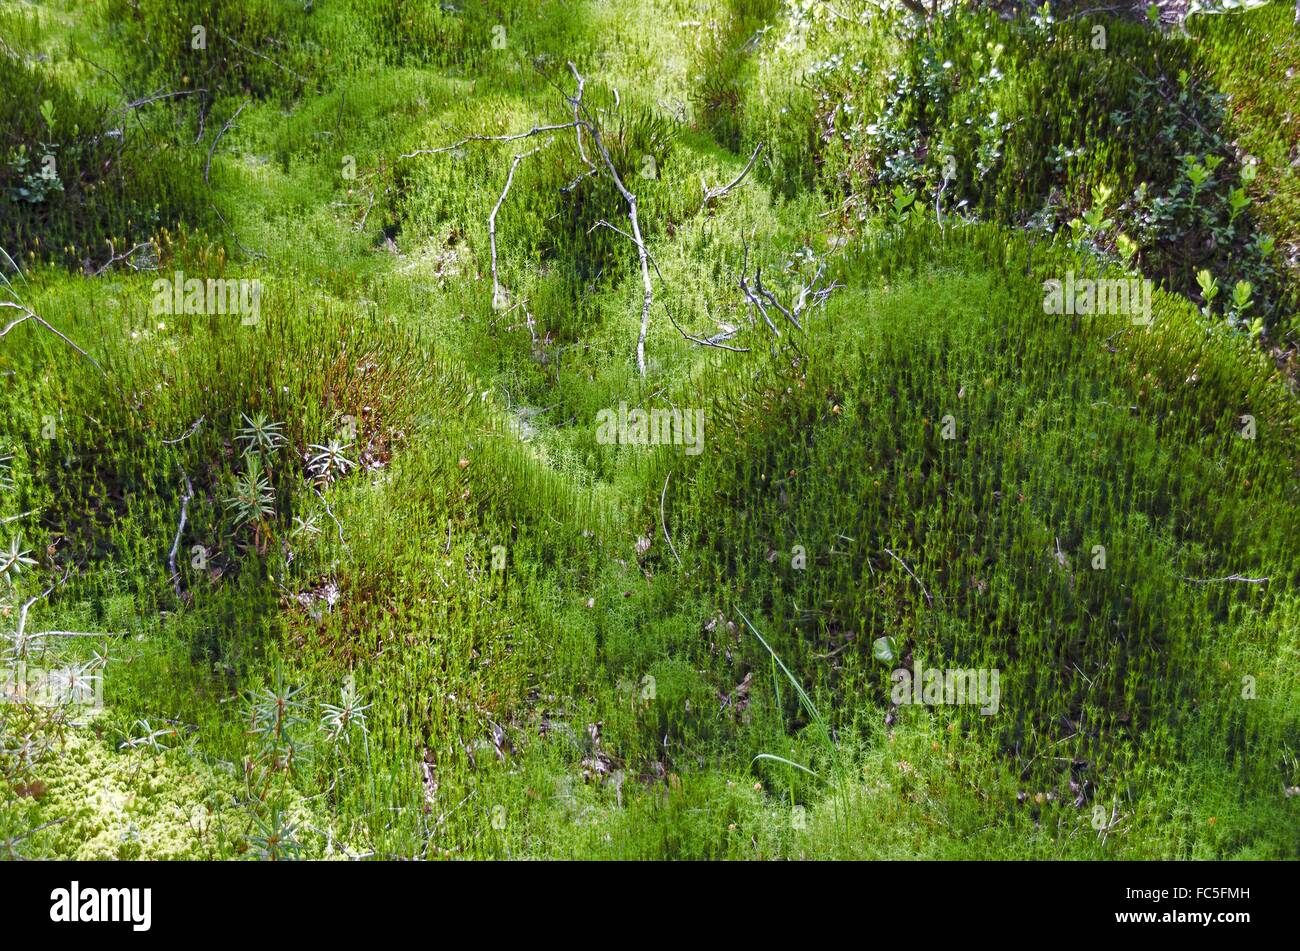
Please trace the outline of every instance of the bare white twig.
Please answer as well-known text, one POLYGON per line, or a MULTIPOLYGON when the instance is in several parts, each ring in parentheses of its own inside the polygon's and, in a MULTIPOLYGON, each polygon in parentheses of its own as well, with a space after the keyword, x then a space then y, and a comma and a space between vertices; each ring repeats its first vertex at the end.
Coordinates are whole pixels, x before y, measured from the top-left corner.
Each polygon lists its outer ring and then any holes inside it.
MULTIPOLYGON (((496 233, 496 218, 511 188, 516 170, 524 159, 547 147, 551 140, 549 140, 527 152, 514 155, 503 190, 489 217, 489 232, 491 259, 491 269, 493 284, 493 307, 498 310, 504 310, 508 297, 508 292, 504 295, 498 272, 498 259, 496 233)), ((539 344, 534 320, 526 305, 521 303, 532 341, 534 352, 538 352, 539 344)))
MULTIPOLYGON (((693 335, 680 326, 666 303, 663 303, 664 310, 670 322, 682 337, 699 345, 712 347, 733 352, 749 352, 749 348, 731 346, 721 342, 733 336, 736 332, 733 327, 709 338, 703 338, 693 335)), ((605 227, 634 242, 635 240, 632 235, 602 219, 589 228, 589 233, 599 227, 605 227)), ((666 282, 655 258, 647 252, 650 263, 655 270, 661 284, 666 282)))
POLYGON ((235 46, 270 63, 305 84, 309 82, 308 78, 285 66, 270 57, 239 42, 228 34, 214 28, 214 31, 235 46))
MULTIPOLYGON (((650 314, 653 304, 653 287, 651 281, 648 254, 639 223, 637 197, 627 188, 617 170, 601 136, 598 125, 582 100, 575 96, 572 102, 576 110, 586 117, 582 122, 600 154, 610 178, 628 206, 628 217, 634 242, 637 248, 644 292, 640 328, 636 350, 638 370, 643 377, 646 373, 645 344, 648 331, 650 314)), ((581 82, 581 76, 571 61, 568 67, 581 82)))
POLYGON ((119 632, 89 632, 51 630, 38 632, 25 635, 25 640, 29 641, 37 638, 50 637, 92 637, 96 638, 120 636, 119 632))
POLYGON ((333 512, 321 491, 317 488, 316 493, 321 502, 324 509, 336 526, 338 536, 340 543, 346 547, 347 544, 344 535, 341 524, 333 512))
POLYGON ((660 506, 660 510, 661 524, 665 539, 679 567, 682 567, 682 561, 676 551, 667 528, 664 508, 667 488, 671 474, 671 469, 665 479, 664 487, 661 493, 660 506))
POLYGON ((803 331, 804 327, 800 319, 809 307, 821 306, 840 285, 834 282, 824 287, 819 287, 825 268, 824 259, 819 259, 817 268, 812 279, 801 283, 799 291, 793 304, 787 307, 763 284, 760 267, 756 269, 751 283, 747 275, 748 246, 746 245, 738 284, 746 299, 763 319, 770 331, 777 337, 781 335, 768 311, 770 305, 798 330, 803 331))
POLYGON ((177 529, 168 557, 169 576, 173 584, 176 595, 179 600, 182 596, 179 574, 176 565, 176 560, 182 536, 187 520, 187 507, 193 496, 193 486, 183 467, 178 464, 185 486, 185 491, 182 496, 181 507, 177 529))
MULTIPOLYGON (((618 171, 602 138, 600 125, 584 101, 585 79, 570 61, 567 65, 577 85, 574 94, 564 96, 573 111, 574 119, 570 122, 536 125, 524 132, 498 135, 479 134, 467 136, 450 145, 404 153, 400 158, 439 154, 454 151, 471 142, 513 142, 556 131, 574 128, 578 153, 587 170, 562 189, 569 192, 586 178, 598 174, 600 169, 587 152, 584 131, 594 145, 604 170, 627 206, 630 234, 619 231, 636 245, 643 291, 641 317, 636 349, 637 370, 644 376, 647 370, 645 350, 654 298, 654 289, 650 274, 651 258, 641 230, 637 197, 626 185, 618 171)), ((530 153, 515 156, 505 188, 489 219, 489 234, 492 247, 494 305, 498 305, 501 286, 497 271, 495 240, 495 218, 508 192, 518 163, 530 153)), ((525 313, 536 348, 536 330, 531 316, 525 307, 525 313)), ((743 172, 734 182, 719 191, 718 197, 737 185, 744 176, 743 172)), ((683 335, 700 343, 708 343, 698 338, 693 338, 677 327, 683 335)))
POLYGON ((14 641, 14 653, 20 656, 26 653, 27 645, 32 640, 45 637, 102 637, 119 636, 111 632, 87 632, 54 630, 31 633, 26 632, 29 611, 37 602, 46 598, 67 580, 69 573, 65 571, 63 577, 51 585, 41 593, 29 599, 21 606, 16 630, 6 636, 14 641))
POLYGON ((573 108, 574 125, 577 148, 579 156, 587 169, 561 190, 567 193, 572 191, 579 183, 589 177, 598 174, 598 170, 588 157, 584 145, 582 133, 583 126, 581 120, 579 104, 582 100, 585 86, 585 78, 580 75, 571 62, 570 68, 575 78, 577 86, 574 97, 567 97, 573 108))

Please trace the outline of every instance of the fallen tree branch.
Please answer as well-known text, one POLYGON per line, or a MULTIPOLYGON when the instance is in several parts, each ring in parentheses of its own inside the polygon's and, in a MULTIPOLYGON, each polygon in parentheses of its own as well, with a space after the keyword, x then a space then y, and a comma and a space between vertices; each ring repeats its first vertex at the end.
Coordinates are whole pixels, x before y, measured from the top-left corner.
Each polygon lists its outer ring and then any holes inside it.
POLYGON ((738 282, 744 296, 754 309, 761 316, 771 332, 779 338, 781 333, 769 316, 764 300, 756 295, 749 285, 747 275, 748 245, 746 241, 744 248, 741 272, 738 282))
POLYGON ((86 632, 53 630, 26 634, 24 639, 29 641, 37 638, 48 637, 92 637, 96 638, 122 636, 120 632, 86 632))
MULTIPOLYGON (((570 194, 585 179, 599 174, 599 169, 590 159, 587 154, 582 133, 584 127, 580 106, 585 90, 585 78, 579 74, 570 62, 570 69, 575 79, 576 89, 574 95, 570 96, 555 82, 550 79, 539 67, 538 72, 572 107, 574 120, 575 140, 577 152, 586 169, 560 190, 562 194, 570 194)), ((615 96, 617 104, 617 90, 615 96)))
MULTIPOLYGON (((619 172, 603 139, 600 125, 584 100, 585 79, 571 60, 567 64, 576 84, 575 92, 570 96, 552 82, 572 109, 573 119, 567 122, 535 125, 526 131, 499 135, 477 134, 466 136, 448 145, 400 154, 402 159, 453 152, 472 142, 509 143, 568 129, 574 129, 578 156, 587 168, 560 191, 568 193, 585 179, 605 172, 626 205, 630 234, 602 221, 596 225, 609 227, 628 238, 636 248, 643 291, 641 313, 636 349, 636 360, 639 373, 644 376, 647 371, 645 351, 654 299, 654 287, 650 271, 653 262, 641 229, 637 196, 627 186, 619 172), (600 164, 587 152, 586 143, 588 136, 594 145, 600 164)), ((503 191, 489 219, 489 236, 492 249, 493 293, 495 309, 500 310, 502 286, 499 276, 495 236, 496 217, 512 184, 514 172, 521 160, 539 150, 515 155, 503 191)), ((705 202, 717 200, 741 184, 752 167, 761 148, 760 144, 741 173, 731 182, 718 189, 705 188, 705 202)), ((727 333, 710 338, 700 338, 687 333, 676 323, 669 310, 669 318, 682 336, 698 344, 740 352, 745 350, 720 344, 731 334, 727 333)), ((525 313, 536 350, 537 344, 535 322, 525 306, 525 313)), ((656 264, 652 266, 662 283, 664 277, 656 264)))
POLYGON ((270 63, 289 75, 293 76, 300 82, 305 84, 309 83, 308 78, 285 66, 268 56, 244 45, 228 34, 213 27, 214 32, 237 47, 270 63))
POLYGON ((755 290, 782 314, 792 324, 800 331, 804 329, 798 319, 798 305, 794 312, 782 305, 770 291, 763 286, 761 278, 761 268, 757 268, 755 274, 755 290))
POLYGON ((817 268, 811 279, 802 282, 794 302, 789 306, 784 305, 771 290, 762 283, 761 267, 757 267, 751 283, 747 275, 748 246, 746 243, 738 285, 746 299, 760 316, 774 335, 780 338, 781 334, 770 316, 768 306, 772 307, 801 333, 805 328, 800 319, 810 307, 820 307, 840 285, 834 282, 824 287, 819 287, 825 270, 824 258, 818 259, 817 268))
POLYGON ((1205 578, 1201 579, 1184 577, 1183 580, 1193 583, 1199 584, 1229 582, 1238 582, 1258 585, 1270 582, 1270 578, 1266 577, 1254 578, 1234 574, 1234 575, 1216 578, 1205 578))
POLYGON ((39 601, 47 597, 57 588, 67 581, 70 571, 65 571, 64 576, 41 593, 29 599, 20 607, 17 627, 15 631, 8 635, 15 641, 15 653, 20 656, 24 654, 27 640, 34 636, 25 634, 29 610, 39 601))
MULTIPOLYGON (((637 345, 637 367, 642 376, 646 375, 645 344, 648 333, 650 311, 653 305, 653 288, 650 277, 647 249, 640 228, 636 195, 627 189, 620 176, 601 137, 599 129, 583 101, 575 97, 572 104, 586 116, 584 124, 598 150, 613 183, 628 206, 628 216, 633 238, 637 248, 644 292, 640 327, 637 345)), ((571 61, 569 66, 575 77, 582 78, 571 61)))
POLYGON ((0 842, 0 848, 4 849, 8 858, 12 859, 16 856, 12 848, 20 842, 45 829, 64 822, 68 817, 61 816, 43 823, 15 836, 0 842))
POLYGON ((154 102, 177 97, 206 93, 206 89, 201 88, 192 90, 184 90, 155 94, 127 103, 118 109, 118 113, 129 111, 154 102))

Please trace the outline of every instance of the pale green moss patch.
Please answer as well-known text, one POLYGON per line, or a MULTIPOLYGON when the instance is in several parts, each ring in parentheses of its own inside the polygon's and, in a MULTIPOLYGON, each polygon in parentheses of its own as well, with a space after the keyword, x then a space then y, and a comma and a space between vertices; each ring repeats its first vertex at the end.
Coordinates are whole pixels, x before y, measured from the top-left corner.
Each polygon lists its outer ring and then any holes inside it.
POLYGON ((212 777, 200 777, 182 753, 161 754, 140 750, 116 752, 106 743, 83 733, 71 732, 35 770, 37 795, 20 795, 13 789, 4 790, 5 826, 11 836, 52 821, 57 823, 32 836, 18 847, 23 854, 80 860, 105 859, 191 859, 205 856, 204 839, 209 830, 207 804, 213 791, 212 777))

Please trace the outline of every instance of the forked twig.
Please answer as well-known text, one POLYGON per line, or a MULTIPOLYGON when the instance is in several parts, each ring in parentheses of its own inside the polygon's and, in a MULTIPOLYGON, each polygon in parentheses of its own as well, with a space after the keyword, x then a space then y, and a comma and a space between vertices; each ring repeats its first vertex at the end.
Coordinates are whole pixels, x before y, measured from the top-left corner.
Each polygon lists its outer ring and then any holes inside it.
MULTIPOLYGON (((489 232, 491 259, 491 269, 493 284, 493 308, 499 310, 504 310, 508 300, 508 292, 503 296, 503 287, 499 279, 496 228, 497 216, 512 186, 515 173, 520 163, 527 158, 550 145, 550 140, 547 141, 527 152, 516 154, 513 158, 504 187, 489 217, 489 232)), ((535 353, 539 346, 534 319, 525 304, 521 303, 535 353)))
MULTIPOLYGON (((683 338, 700 345, 740 353, 749 352, 749 348, 731 346, 722 342, 732 337, 736 332, 734 328, 727 329, 709 338, 701 338, 686 331, 676 320, 667 304, 663 303, 664 310, 670 322, 683 338)), ((599 227, 605 227, 634 242, 632 235, 602 219, 594 224, 588 231, 589 233, 599 227)), ((653 255, 647 251, 647 256, 661 284, 666 284, 665 279, 653 255)))

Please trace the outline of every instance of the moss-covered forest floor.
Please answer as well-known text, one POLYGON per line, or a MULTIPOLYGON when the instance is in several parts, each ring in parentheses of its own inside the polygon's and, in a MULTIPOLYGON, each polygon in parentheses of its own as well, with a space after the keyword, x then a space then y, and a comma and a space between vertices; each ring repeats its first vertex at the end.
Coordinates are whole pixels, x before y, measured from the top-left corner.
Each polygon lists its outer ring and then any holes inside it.
POLYGON ((0 706, 0 855, 33 858, 1300 858, 1300 75, 1300 31, 1292 3, 1194 3, 1089 13, 1089 4, 895 4, 882 0, 0 0, 0 619, 7 684, 0 706), (926 693, 924 671, 969 670, 980 691, 926 693), (63 703, 39 689, 42 672, 59 674, 63 703))

